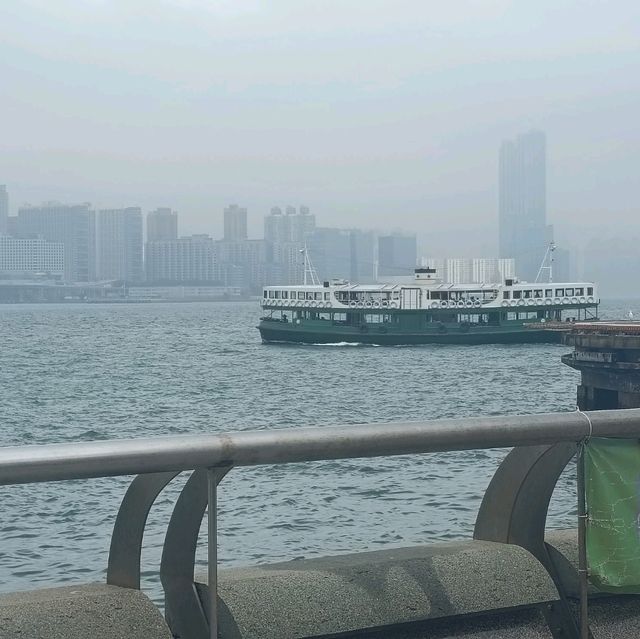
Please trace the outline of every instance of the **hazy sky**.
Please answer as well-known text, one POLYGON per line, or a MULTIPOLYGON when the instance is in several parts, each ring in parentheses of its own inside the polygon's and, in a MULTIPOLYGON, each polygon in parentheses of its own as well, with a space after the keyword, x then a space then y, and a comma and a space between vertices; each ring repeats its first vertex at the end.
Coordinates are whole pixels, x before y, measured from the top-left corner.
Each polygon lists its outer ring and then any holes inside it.
POLYGON ((12 211, 28 200, 90 201, 97 206, 171 206, 180 212, 181 231, 221 234, 222 207, 233 201, 248 207, 253 236, 262 236, 262 218, 272 205, 308 204, 322 225, 416 229, 425 253, 486 253, 495 250, 497 214, 497 150, 501 140, 533 127, 547 132, 549 220, 557 225, 561 241, 572 242, 595 231, 624 234, 640 227, 640 85, 640 2, 629 0, 615 2, 550 0, 430 2, 426 0, 222 0, 8 0, 0 4, 0 71, 3 89, 0 104, 0 182, 9 185, 12 211))

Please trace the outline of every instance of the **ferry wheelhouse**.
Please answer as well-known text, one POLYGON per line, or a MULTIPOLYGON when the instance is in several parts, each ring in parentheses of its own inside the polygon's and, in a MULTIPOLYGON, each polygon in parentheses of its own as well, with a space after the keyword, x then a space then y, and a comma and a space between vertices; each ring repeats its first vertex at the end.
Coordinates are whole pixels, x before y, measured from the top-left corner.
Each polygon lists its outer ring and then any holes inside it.
POLYGON ((372 284, 354 284, 341 279, 308 285, 264 287, 261 303, 263 313, 258 328, 264 342, 332 343, 411 344, 432 343, 455 344, 556 342, 561 340, 562 328, 569 328, 571 322, 597 319, 599 300, 595 284, 591 282, 531 283, 510 279, 498 284, 448 284, 438 278, 434 269, 420 268, 415 270, 415 276, 402 283, 372 284))

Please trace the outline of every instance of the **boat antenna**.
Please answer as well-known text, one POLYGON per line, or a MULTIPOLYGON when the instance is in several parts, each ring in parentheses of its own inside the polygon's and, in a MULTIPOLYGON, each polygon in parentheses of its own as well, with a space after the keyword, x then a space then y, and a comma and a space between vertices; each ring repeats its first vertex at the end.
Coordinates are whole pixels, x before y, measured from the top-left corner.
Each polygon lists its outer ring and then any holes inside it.
POLYGON ((535 284, 539 282, 541 275, 544 270, 548 271, 548 283, 553 283, 553 274, 554 252, 556 249, 556 244, 552 240, 548 246, 541 264, 535 280, 535 284))
POLYGON ((312 285, 318 285, 320 284, 318 276, 309 256, 309 250, 305 242, 304 248, 300 250, 304 257, 304 278, 303 282, 305 286, 308 284, 308 278, 310 278, 312 285))

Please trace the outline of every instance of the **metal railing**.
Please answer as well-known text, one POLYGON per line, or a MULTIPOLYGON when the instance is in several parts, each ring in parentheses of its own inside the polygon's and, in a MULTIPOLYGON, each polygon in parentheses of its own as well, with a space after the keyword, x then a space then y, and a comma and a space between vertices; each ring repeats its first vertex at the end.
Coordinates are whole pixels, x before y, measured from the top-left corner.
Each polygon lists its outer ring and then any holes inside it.
POLYGON ((0 448, 0 485, 28 483, 137 474, 128 489, 117 516, 111 541, 107 583, 130 588, 140 587, 140 553, 148 513, 161 491, 182 471, 194 470, 177 500, 165 537, 160 574, 166 597, 167 617, 174 633, 186 638, 217 638, 218 619, 217 574, 217 485, 233 467, 480 449, 514 447, 497 470, 485 494, 476 522, 473 538, 517 544, 531 551, 546 567, 562 594, 568 570, 543 542, 548 505, 558 477, 576 450, 576 444, 590 437, 640 438, 640 409, 437 420, 432 421, 250 431, 219 434, 8 447, 0 448), (201 602, 194 584, 195 554, 200 523, 208 509, 208 594, 201 602))

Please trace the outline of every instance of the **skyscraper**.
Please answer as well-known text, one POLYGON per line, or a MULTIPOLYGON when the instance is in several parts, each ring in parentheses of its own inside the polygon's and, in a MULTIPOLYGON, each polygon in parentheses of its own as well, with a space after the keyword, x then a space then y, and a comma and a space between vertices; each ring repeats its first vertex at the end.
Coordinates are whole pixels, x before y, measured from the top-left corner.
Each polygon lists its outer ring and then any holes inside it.
POLYGON ((224 241, 238 241, 247 239, 247 208, 242 208, 235 204, 233 204, 224 209, 224 241))
POLYGON ((8 233, 7 227, 9 212, 8 194, 7 190, 6 185, 0 185, 0 235, 8 233))
POLYGON ((395 235, 381 236, 378 239, 378 272, 379 276, 413 276, 417 261, 417 239, 415 235, 405 235, 393 234, 395 235))
POLYGON ((64 246, 64 279, 70 282, 86 282, 95 280, 95 214, 88 203, 76 205, 66 205, 54 202, 49 202, 37 207, 30 206, 19 209, 17 227, 19 236, 25 238, 41 238, 49 242, 61 242, 64 246))
POLYGON ((177 213, 170 208, 158 208, 154 211, 147 213, 147 242, 162 241, 169 241, 176 240, 178 236, 177 221, 177 213))
POLYGON ((105 280, 121 280, 129 282, 139 282, 143 280, 143 260, 142 255, 143 237, 142 213, 140 207, 131 207, 122 209, 99 210, 97 224, 98 270, 98 278, 105 280))
POLYGON ((516 275, 522 279, 529 281, 534 281, 546 251, 546 142, 544 133, 536 130, 519 136, 514 140, 506 140, 501 144, 499 156, 499 254, 501 258, 514 258, 516 263, 516 275))

